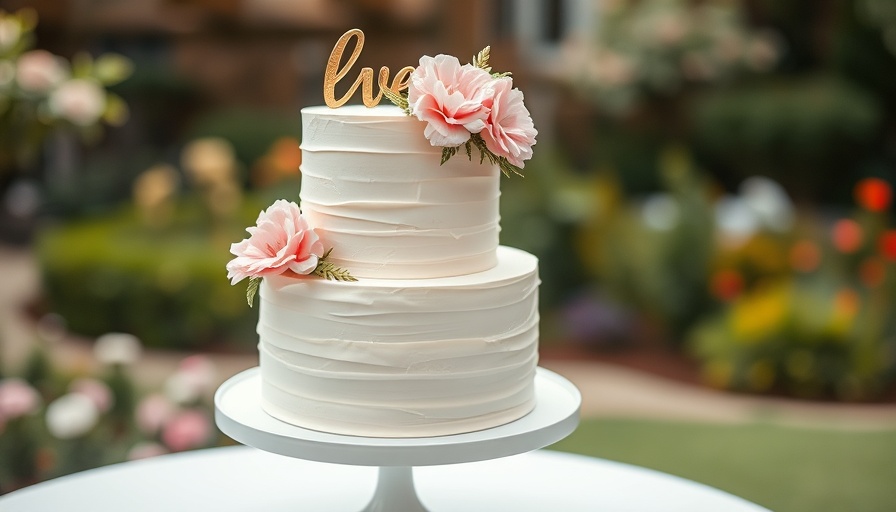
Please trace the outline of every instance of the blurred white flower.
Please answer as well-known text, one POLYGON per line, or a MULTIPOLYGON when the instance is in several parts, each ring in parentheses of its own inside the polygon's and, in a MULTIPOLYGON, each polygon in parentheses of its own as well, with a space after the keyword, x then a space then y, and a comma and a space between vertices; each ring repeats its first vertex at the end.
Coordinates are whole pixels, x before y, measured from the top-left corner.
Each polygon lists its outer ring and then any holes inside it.
POLYGON ((169 450, 160 444, 153 442, 139 442, 132 447, 128 452, 127 457, 130 461, 154 457, 170 453, 169 450))
POLYGON ((73 381, 69 387, 69 392, 83 395, 89 398, 100 412, 105 412, 109 410, 115 401, 111 390, 107 384, 99 380, 92 378, 81 378, 73 381))
POLYGON ((160 394, 151 394, 140 401, 135 412, 135 418, 137 426, 146 436, 155 436, 166 422, 172 417, 175 411, 175 406, 164 396, 160 394))
POLYGON ((776 232, 787 232, 794 224, 794 207, 787 193, 776 181, 760 176, 755 176, 747 179, 742 183, 739 189, 740 195, 743 200, 755 213, 763 227, 776 232))
POLYGON ((0 423, 36 412, 40 405, 40 397, 36 390, 25 380, 18 378, 7 378, 0 381, 0 423))
POLYGON ((165 381, 165 392, 169 399, 178 404, 187 404, 192 403, 199 399, 205 394, 214 390, 216 383, 216 370, 214 365, 208 357, 198 354, 185 358, 180 364, 178 370, 165 381))
POLYGON ((19 87, 26 91, 40 93, 47 92, 67 78, 68 72, 60 58, 44 50, 32 50, 22 54, 17 61, 16 72, 16 81, 19 87))
POLYGON ((84 79, 72 79, 63 83, 51 93, 48 102, 50 110, 55 116, 63 118, 79 126, 89 126, 97 122, 102 117, 106 103, 106 92, 100 84, 92 80, 84 79))
POLYGON ((99 411, 91 399, 81 393, 69 393, 58 398, 48 405, 46 413, 46 424, 48 429, 53 436, 60 439, 70 439, 86 435, 99 421, 99 411))
POLYGON ((134 363, 138 360, 142 351, 141 343, 137 337, 126 333, 108 333, 97 338, 93 349, 96 359, 101 363, 110 365, 119 364, 125 365, 134 363))
POLYGON ((663 232, 672 230, 678 223, 680 215, 680 209, 673 197, 665 193, 658 193, 650 196, 645 200, 641 210, 642 222, 649 228, 653 230, 663 232))
POLYGON ((20 22, 3 16, 0 20, 0 52, 10 49, 19 42, 22 32, 20 22))
POLYGON ((753 209, 742 199, 732 196, 725 196, 718 201, 715 206, 715 219, 717 228, 724 244, 737 247, 747 241, 759 229, 759 220, 753 209))

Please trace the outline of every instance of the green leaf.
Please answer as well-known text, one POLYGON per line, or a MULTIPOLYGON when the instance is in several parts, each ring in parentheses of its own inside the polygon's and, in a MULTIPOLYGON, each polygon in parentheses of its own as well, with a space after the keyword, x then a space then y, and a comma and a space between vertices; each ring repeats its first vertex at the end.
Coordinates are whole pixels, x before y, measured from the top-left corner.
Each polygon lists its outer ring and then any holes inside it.
POLYGON ((92 58, 87 52, 79 52, 72 57, 72 77, 77 78, 85 78, 90 77, 92 72, 94 63, 92 58))
POLYGON ((444 164, 459 151, 459 147, 443 147, 442 152, 440 165, 444 164))
POLYGON ((121 82, 131 75, 133 71, 133 65, 130 60, 123 56, 117 54, 109 53, 101 56, 96 60, 93 67, 93 71, 95 78, 105 85, 113 85, 121 82))
POLYGON ((247 295, 247 301, 250 308, 253 307, 254 299, 257 292, 262 279, 261 277, 250 277, 248 282, 247 295))
POLYGON ((108 94, 105 109, 102 116, 104 121, 113 126, 122 126, 127 120, 129 116, 129 110, 127 105, 121 97, 113 94, 108 94))

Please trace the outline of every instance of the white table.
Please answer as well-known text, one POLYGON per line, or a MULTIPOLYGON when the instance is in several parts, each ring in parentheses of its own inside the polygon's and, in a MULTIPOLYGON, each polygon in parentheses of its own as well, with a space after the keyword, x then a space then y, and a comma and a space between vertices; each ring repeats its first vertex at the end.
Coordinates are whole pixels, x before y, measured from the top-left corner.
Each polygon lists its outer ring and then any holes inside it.
MULTIPOLYGON (((286 457, 243 446, 196 451, 113 465, 41 483, 0 497, 0 509, 4 512, 155 512, 191 511, 241 512, 358 511, 370 500, 377 480, 377 468, 331 464, 286 457)), ((542 450, 488 461, 414 468, 414 476, 419 499, 433 512, 464 512, 510 510, 517 512, 577 512, 769 512, 764 508, 702 484, 638 467, 582 456, 542 450)))

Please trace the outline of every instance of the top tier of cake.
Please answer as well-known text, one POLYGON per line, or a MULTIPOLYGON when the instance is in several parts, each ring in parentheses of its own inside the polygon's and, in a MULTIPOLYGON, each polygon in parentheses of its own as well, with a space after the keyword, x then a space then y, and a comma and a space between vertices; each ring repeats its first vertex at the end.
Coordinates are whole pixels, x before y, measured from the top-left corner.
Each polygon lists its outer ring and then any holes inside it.
POLYGON ((499 227, 499 172, 496 166, 480 162, 477 154, 471 162, 461 154, 440 166, 442 148, 432 146, 423 134, 427 124, 405 114, 396 107, 383 105, 373 108, 350 106, 333 109, 324 106, 303 108, 301 210, 327 247, 335 248, 328 259, 360 278, 439 278, 485 271, 495 266, 499 227))

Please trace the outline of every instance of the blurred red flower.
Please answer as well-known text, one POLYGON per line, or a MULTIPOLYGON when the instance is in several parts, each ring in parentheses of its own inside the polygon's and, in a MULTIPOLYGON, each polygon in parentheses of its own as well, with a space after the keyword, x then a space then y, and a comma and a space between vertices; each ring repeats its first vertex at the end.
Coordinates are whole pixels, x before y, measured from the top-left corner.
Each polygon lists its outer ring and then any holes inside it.
POLYGON ((863 233, 862 229, 857 222, 851 219, 841 219, 834 224, 831 233, 832 241, 835 248, 839 251, 847 254, 856 252, 861 246, 863 239, 863 233))
POLYGON ((728 269, 723 269, 714 273, 711 278, 710 285, 710 290, 713 296, 725 302, 735 299, 744 290, 744 280, 740 273, 734 270, 728 269))
POLYGON ((888 182, 878 178, 866 178, 858 182, 854 190, 854 196, 856 201, 859 205, 867 210, 874 212, 880 212, 886 210, 890 206, 892 199, 892 189, 888 182))
POLYGON ((881 237, 879 241, 879 247, 882 254, 888 259, 892 261, 896 261, 896 228, 885 232, 881 237))

